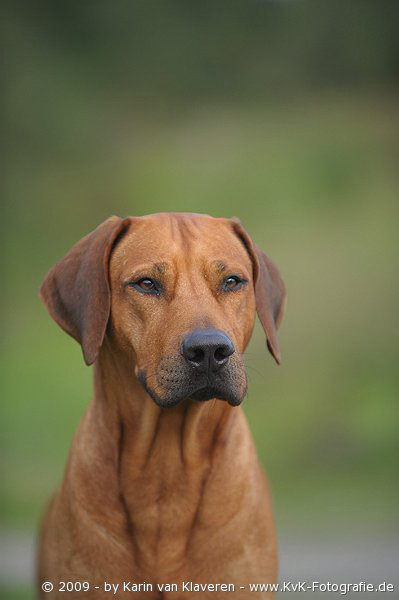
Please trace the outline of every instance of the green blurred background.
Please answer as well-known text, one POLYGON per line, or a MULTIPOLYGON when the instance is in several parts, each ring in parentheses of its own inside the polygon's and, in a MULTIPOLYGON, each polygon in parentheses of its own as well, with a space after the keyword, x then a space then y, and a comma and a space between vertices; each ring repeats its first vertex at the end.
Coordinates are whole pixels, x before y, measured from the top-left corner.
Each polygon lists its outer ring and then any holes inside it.
POLYGON ((2 574, 4 598, 32 598, 29 580, 32 541, 45 501, 61 478, 73 433, 91 394, 91 372, 83 363, 79 346, 52 322, 38 298, 39 284, 45 273, 73 244, 110 215, 137 215, 162 211, 188 211, 239 217, 254 239, 278 264, 288 287, 288 309, 280 330, 283 364, 278 369, 266 351, 262 333, 258 326, 246 356, 250 385, 245 407, 261 458, 269 474, 280 536, 312 548, 312 540, 353 540, 360 548, 397 535, 398 473, 398 273, 397 256, 399 180, 399 3, 393 0, 179 1, 24 1, 3 2, 4 60, 5 182, 2 223, 4 312, 2 362, 2 477, 0 546, 10 558, 2 574))

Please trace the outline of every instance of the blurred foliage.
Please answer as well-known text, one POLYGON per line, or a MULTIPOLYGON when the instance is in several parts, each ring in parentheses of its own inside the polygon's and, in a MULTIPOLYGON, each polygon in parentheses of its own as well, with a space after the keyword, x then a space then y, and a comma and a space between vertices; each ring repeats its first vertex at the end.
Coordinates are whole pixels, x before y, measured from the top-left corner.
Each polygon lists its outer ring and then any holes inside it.
POLYGON ((34 527, 48 496, 60 478, 74 429, 91 393, 90 372, 83 364, 79 347, 50 321, 38 299, 37 290, 46 270, 76 241, 108 216, 179 210, 240 217, 256 241, 270 253, 280 267, 288 287, 289 301, 280 336, 285 361, 278 370, 267 355, 261 330, 257 329, 247 354, 250 387, 246 407, 260 455, 269 472, 280 527, 325 530, 335 527, 372 530, 393 527, 399 487, 394 458, 398 453, 397 418, 398 414, 397 321, 398 292, 397 255, 399 128, 397 81, 399 62, 398 3, 394 1, 245 1, 21 2, 4 2, 6 178, 2 224, 4 299, 2 445, 4 490, 0 501, 3 527, 34 527))
POLYGON ((36 594, 34 593, 33 589, 27 587, 18 586, 17 588, 0 586, 0 597, 9 600, 33 600, 36 598, 36 594))
POLYGON ((233 0, 204 1, 178 0, 160 2, 152 0, 118 1, 99 0, 82 3, 75 0, 33 2, 14 0, 8 3, 6 33, 16 52, 15 59, 32 55, 40 71, 36 90, 40 99, 42 84, 57 93, 64 82, 66 89, 70 83, 82 91, 94 86, 105 95, 118 96, 120 103, 150 102, 156 105, 208 101, 215 98, 241 100, 285 95, 297 91, 298 87, 331 88, 342 85, 389 83, 399 74, 399 43, 397 32, 399 5, 395 0, 303 0, 299 1, 233 0), (44 79, 50 75, 54 85, 44 79))

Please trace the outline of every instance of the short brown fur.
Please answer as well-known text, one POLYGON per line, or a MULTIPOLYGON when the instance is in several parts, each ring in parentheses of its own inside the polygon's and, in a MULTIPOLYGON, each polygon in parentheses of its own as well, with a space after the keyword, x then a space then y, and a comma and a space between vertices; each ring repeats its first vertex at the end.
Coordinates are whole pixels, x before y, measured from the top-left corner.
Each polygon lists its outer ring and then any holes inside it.
MULTIPOLYGON (((44 581, 90 581, 91 589, 84 598, 108 599, 111 595, 101 590, 105 581, 120 584, 125 581, 154 583, 154 590, 137 597, 174 600, 193 597, 189 592, 156 592, 156 584, 189 581, 204 583, 224 582, 236 584, 235 599, 248 599, 249 589, 239 590, 250 583, 276 581, 276 545, 270 501, 267 486, 242 409, 218 399, 199 402, 184 398, 173 407, 180 379, 179 346, 184 335, 194 328, 212 327, 227 333, 237 350, 231 358, 231 387, 241 402, 247 388, 242 356, 251 336, 257 310, 271 351, 277 362, 281 361, 276 332, 282 313, 285 290, 277 269, 270 260, 256 247, 238 221, 185 214, 162 214, 122 219, 113 216, 75 246, 46 276, 41 289, 42 298, 56 323, 81 343, 86 363, 94 363, 94 394, 75 436, 62 483, 49 506, 42 528, 39 562, 39 585, 44 581), (162 280, 162 296, 151 298, 132 289, 131 282, 143 275, 162 280), (236 293, 221 293, 220 280, 231 273, 238 273, 249 282, 236 293), (165 403, 158 406, 153 397, 165 403)), ((226 592, 202 592, 200 598, 223 598, 226 592)), ((68 598, 82 598, 82 592, 69 592, 68 598)), ((55 590, 50 597, 63 598, 65 594, 55 590)), ((271 598, 274 594, 266 592, 256 597, 271 598)), ((116 598, 129 595, 118 592, 116 598)))

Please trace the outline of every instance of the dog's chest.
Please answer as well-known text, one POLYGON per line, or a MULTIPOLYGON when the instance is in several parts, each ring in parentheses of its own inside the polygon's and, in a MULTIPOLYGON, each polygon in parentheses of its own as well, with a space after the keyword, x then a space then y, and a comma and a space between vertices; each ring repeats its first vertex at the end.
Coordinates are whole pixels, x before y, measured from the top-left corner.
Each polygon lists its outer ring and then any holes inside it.
POLYGON ((204 489, 209 471, 209 465, 205 464, 195 469, 187 469, 178 454, 180 450, 176 447, 166 448, 161 455, 156 452, 149 457, 143 470, 138 474, 131 468, 130 459, 122 460, 121 478, 124 500, 139 563, 151 564, 163 570, 176 567, 184 561, 204 504, 204 489))

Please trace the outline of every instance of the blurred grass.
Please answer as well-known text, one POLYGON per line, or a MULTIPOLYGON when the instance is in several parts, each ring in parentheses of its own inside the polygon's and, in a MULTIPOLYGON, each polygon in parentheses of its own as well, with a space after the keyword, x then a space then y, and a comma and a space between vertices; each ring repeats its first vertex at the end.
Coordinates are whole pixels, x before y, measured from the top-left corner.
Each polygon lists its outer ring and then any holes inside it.
POLYGON ((0 597, 9 600, 35 600, 36 596, 33 589, 26 587, 20 586, 22 587, 12 587, 0 586, 0 597))
MULTIPOLYGON (((82 121, 83 132, 56 143, 48 140, 37 153, 34 146, 17 142, 9 147, 3 238, 6 319, 3 352, 2 456, 3 486, 0 509, 3 528, 33 527, 47 499, 61 477, 73 432, 91 394, 91 372, 83 363, 79 346, 53 324, 38 300, 37 290, 46 270, 82 236, 111 214, 143 214, 160 211, 191 211, 223 216, 238 215, 255 240, 276 260, 288 286, 288 310, 280 334, 284 363, 277 369, 266 351, 263 335, 258 327, 246 355, 250 383, 246 408, 258 449, 271 481, 278 521, 283 529, 392 529, 397 504, 398 484, 394 456, 398 454, 397 417, 398 370, 397 365, 398 321, 397 239, 399 172, 399 117, 395 93, 375 93, 348 92, 301 96, 284 104, 210 105, 165 115, 141 112, 138 117, 114 110, 104 129, 96 132, 103 107, 94 107, 95 118, 82 121)), ((9 120, 15 124, 17 112, 9 120)))

